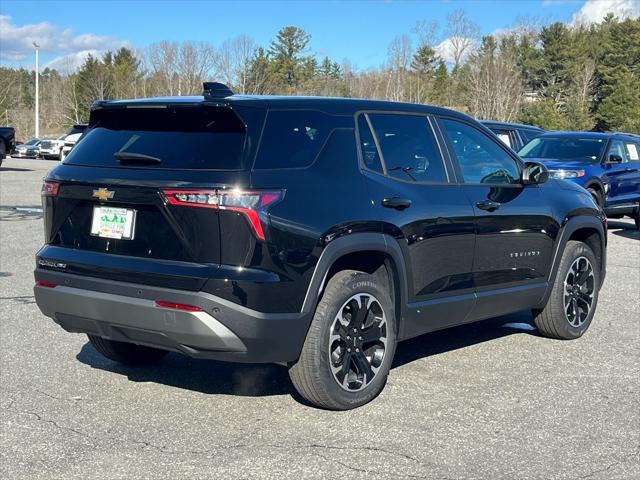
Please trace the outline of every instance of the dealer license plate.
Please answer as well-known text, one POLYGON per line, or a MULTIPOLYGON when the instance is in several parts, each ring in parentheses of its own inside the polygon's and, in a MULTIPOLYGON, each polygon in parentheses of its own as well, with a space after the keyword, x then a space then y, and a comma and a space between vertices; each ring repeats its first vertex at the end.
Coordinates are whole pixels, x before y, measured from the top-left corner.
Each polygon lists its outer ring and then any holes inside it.
POLYGON ((91 235, 107 238, 131 240, 134 236, 136 211, 131 209, 97 206, 93 210, 93 215, 91 229, 91 235))

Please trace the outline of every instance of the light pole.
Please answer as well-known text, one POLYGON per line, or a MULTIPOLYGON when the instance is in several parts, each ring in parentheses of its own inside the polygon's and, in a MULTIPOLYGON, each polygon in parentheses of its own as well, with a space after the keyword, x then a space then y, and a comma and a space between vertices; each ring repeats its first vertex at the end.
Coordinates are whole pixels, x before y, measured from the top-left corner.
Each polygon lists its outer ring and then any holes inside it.
POLYGON ((38 57, 39 49, 40 45, 35 41, 32 43, 35 49, 35 137, 39 139, 39 70, 38 57))

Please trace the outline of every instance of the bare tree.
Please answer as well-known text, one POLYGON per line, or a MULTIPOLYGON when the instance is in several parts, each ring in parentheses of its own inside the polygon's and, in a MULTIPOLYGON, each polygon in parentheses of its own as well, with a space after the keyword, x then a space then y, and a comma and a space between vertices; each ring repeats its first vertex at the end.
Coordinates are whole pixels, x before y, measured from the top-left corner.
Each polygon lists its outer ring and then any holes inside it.
POLYGON ((410 31, 417 36, 420 45, 427 45, 433 47, 438 34, 439 26, 438 22, 434 21, 429 21, 425 19, 421 19, 423 20, 418 20, 414 26, 410 31))
POLYGON ((243 94, 247 93, 252 60, 256 49, 256 44, 251 38, 245 35, 242 35, 230 40, 224 41, 218 49, 216 60, 216 67, 217 73, 225 83, 235 88, 238 92, 243 94))
POLYGON ((154 79, 158 91, 153 93, 163 95, 176 95, 178 90, 177 85, 178 57, 178 44, 175 42, 163 41, 151 45, 148 49, 147 60, 154 79))
POLYGON ((216 52, 214 46, 207 42, 195 42, 187 41, 180 45, 177 65, 178 69, 179 90, 177 95, 190 94, 196 94, 202 92, 202 82, 208 79, 213 72, 216 62, 216 52))
POLYGON ((480 29, 474 22, 470 20, 467 14, 464 10, 459 9, 452 12, 447 16, 447 24, 445 34, 451 47, 451 52, 454 62, 454 69, 458 67, 476 43, 480 33, 480 29))
POLYGON ((406 100, 405 95, 405 88, 412 56, 412 51, 411 40, 407 34, 394 37, 389 45, 388 50, 388 54, 387 67, 385 72, 387 77, 385 97, 391 100, 398 101, 406 100))
POLYGON ((505 121, 512 121, 516 119, 521 110, 524 96, 524 85, 512 52, 499 49, 493 37, 485 37, 482 47, 470 57, 468 64, 469 72, 467 83, 470 114, 481 119, 493 119, 505 121))

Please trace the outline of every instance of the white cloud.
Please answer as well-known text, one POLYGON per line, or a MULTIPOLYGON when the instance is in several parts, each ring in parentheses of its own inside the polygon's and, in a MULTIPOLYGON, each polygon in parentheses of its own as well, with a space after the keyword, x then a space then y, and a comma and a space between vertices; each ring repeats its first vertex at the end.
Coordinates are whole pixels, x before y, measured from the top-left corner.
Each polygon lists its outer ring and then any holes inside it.
POLYGON ((452 37, 444 40, 437 45, 433 47, 436 52, 446 63, 451 64, 455 63, 455 59, 456 43, 459 49, 464 46, 464 52, 461 59, 462 64, 466 59, 477 47, 477 43, 473 38, 457 37, 452 37))
POLYGON ((636 0, 587 0, 577 13, 573 15, 571 22, 572 25, 595 23, 601 22, 608 13, 613 13, 617 18, 640 17, 640 1, 636 0))
POLYGON ((46 63, 42 68, 46 68, 55 69, 63 73, 68 73, 73 72, 78 69, 89 55, 99 58, 107 51, 105 50, 99 50, 93 49, 91 50, 85 50, 55 57, 54 59, 46 63))
POLYGON ((33 41, 39 42, 41 53, 59 55, 61 56, 48 63, 58 62, 60 58, 66 57, 72 59, 85 58, 88 53, 100 55, 106 51, 130 45, 125 41, 119 40, 106 36, 101 36, 88 33, 75 35, 71 29, 64 29, 46 22, 34 24, 27 24, 20 26, 13 24, 10 16, 0 15, 0 60, 13 62, 22 60, 33 54, 33 41))

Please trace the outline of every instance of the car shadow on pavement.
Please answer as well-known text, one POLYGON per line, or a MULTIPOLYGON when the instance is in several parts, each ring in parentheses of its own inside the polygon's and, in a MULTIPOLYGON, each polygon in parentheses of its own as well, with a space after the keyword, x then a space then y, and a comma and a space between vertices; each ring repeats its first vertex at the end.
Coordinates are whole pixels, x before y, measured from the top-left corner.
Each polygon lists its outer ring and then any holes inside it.
MULTIPOLYGON (((247 396, 291 395, 298 402, 309 405, 294 389, 289 379, 286 367, 272 364, 240 364, 228 363, 211 360, 198 360, 172 352, 157 364, 135 367, 122 365, 105 358, 100 354, 87 342, 75 357, 81 362, 94 368, 126 376, 132 382, 151 382, 208 394, 247 396)), ((537 334, 535 327, 531 323, 531 314, 527 311, 526 311, 428 334, 400 343, 397 348, 392 368, 397 368, 419 359, 518 333, 537 334)))
POLYGON ((392 368, 397 368, 416 360, 467 347, 477 344, 493 340, 514 334, 522 333, 540 336, 534 324, 530 310, 524 310, 507 315, 445 329, 417 337, 400 343, 397 348, 392 368))
POLYGON ((0 167, 0 172, 8 171, 23 172, 30 172, 34 170, 30 169, 24 168, 6 167, 0 167))
POLYGON ((608 231, 613 234, 619 236, 626 238, 640 240, 640 230, 636 229, 635 224, 612 220, 608 220, 608 231))

